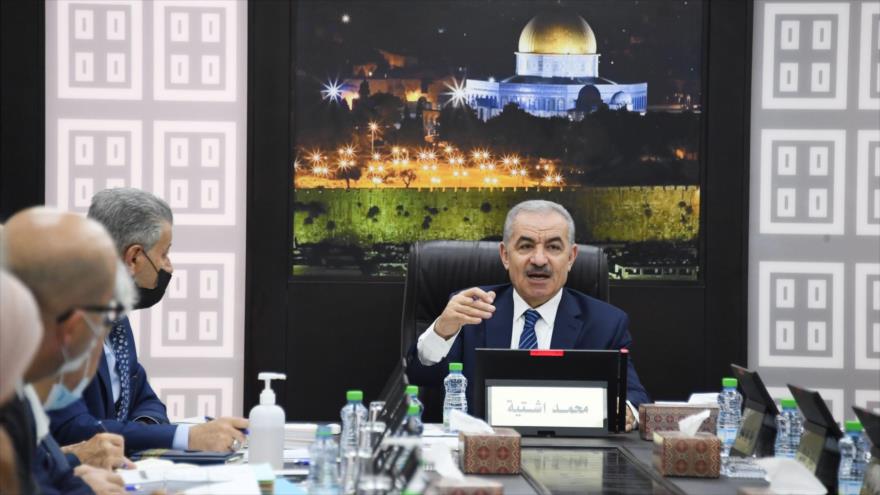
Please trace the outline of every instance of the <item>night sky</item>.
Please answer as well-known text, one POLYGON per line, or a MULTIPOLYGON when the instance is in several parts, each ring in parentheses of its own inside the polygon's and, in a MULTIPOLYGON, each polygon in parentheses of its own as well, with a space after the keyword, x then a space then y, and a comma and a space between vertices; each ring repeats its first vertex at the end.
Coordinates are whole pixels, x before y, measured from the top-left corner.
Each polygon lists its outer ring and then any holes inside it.
POLYGON ((426 0, 314 1, 298 1, 296 6, 295 64, 298 71, 322 80, 351 77, 351 65, 377 60, 376 48, 418 57, 419 67, 388 76, 408 77, 413 75, 442 77, 448 75, 484 79, 492 76, 499 80, 515 74, 515 52, 521 30, 533 16, 547 9, 563 8, 580 14, 590 25, 597 37, 601 76, 622 83, 648 81, 649 103, 660 103, 677 88, 688 91, 697 99, 700 85, 703 5, 698 0, 583 0, 579 1, 545 0, 520 1, 508 0, 430 1, 426 0))

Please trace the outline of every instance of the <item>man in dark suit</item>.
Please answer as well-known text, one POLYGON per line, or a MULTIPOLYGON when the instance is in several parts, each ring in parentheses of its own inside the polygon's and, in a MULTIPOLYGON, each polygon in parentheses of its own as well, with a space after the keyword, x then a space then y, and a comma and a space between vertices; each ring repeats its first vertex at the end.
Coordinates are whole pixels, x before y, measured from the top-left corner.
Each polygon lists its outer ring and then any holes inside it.
POLYGON ((108 330, 107 321, 120 310, 114 299, 115 283, 119 265, 110 237, 101 225, 76 214, 55 212, 38 206, 18 213, 8 221, 3 240, 9 270, 32 292, 39 309, 40 322, 44 332, 36 353, 24 373, 23 380, 27 385, 20 388, 12 402, 0 414, 0 421, 16 434, 13 439, 18 464, 29 466, 32 479, 23 481, 22 492, 35 492, 33 481, 42 493, 124 493, 122 478, 108 470, 86 466, 75 467, 68 461, 79 460, 76 453, 67 457, 49 432, 49 421, 44 411, 77 395, 89 378, 88 365, 97 361, 95 351, 108 330), (39 398, 35 389, 36 384, 43 384, 45 395, 39 398))
MULTIPOLYGON (((170 424, 164 405, 150 386, 144 369, 138 361, 133 335, 128 318, 116 322, 103 345, 103 353, 95 380, 84 390, 83 399, 66 408, 50 414, 53 434, 62 444, 75 443, 104 430, 124 436, 126 451, 131 452, 152 448, 166 448, 215 451, 236 450, 244 443, 243 429, 249 424, 244 418, 221 418, 199 425, 170 424)), ((172 239, 173 215, 167 203, 148 192, 129 188, 117 188, 100 191, 94 196, 87 216, 103 224, 114 240, 121 260, 134 280, 139 295, 135 309, 150 308, 162 298, 171 278, 173 268, 169 255, 172 239)))
MULTIPOLYGON (((577 246, 574 241, 574 223, 569 213, 559 204, 542 200, 532 200, 513 206, 505 220, 503 240, 499 247, 501 261, 509 273, 510 284, 469 288, 452 296, 443 312, 410 349, 407 374, 413 383, 432 386, 440 384, 447 374, 448 362, 462 362, 468 382, 467 398, 472 406, 473 373, 476 348, 550 349, 628 349, 631 344, 627 314, 611 305, 564 286, 577 254, 577 246)), ((627 432, 637 425, 634 408, 649 399, 630 358, 627 381, 628 385, 627 432)))

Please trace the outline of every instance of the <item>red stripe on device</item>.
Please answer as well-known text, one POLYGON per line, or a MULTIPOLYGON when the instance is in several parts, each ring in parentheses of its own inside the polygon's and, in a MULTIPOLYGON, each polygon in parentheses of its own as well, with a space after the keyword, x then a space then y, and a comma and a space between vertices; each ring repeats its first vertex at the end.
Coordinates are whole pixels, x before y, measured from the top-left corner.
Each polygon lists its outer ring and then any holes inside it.
POLYGON ((564 356, 564 350, 540 350, 534 349, 530 351, 530 356, 535 357, 560 357, 564 356))

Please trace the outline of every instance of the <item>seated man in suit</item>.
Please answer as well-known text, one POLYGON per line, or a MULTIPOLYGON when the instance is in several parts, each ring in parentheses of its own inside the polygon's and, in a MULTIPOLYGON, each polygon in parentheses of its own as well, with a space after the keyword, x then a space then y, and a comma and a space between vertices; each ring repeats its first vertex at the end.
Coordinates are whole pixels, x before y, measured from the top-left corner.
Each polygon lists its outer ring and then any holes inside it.
MULTIPOLYGON (((409 352, 407 374, 414 384, 433 386, 441 384, 448 371, 448 362, 464 362, 464 372, 468 379, 468 400, 472 404, 473 373, 476 348, 549 349, 625 349, 631 345, 627 314, 611 305, 564 286, 577 254, 573 220, 565 208, 556 203, 540 200, 521 202, 510 210, 504 223, 503 240, 499 247, 501 261, 509 273, 510 284, 468 288, 452 296, 443 312, 421 336, 409 352)), ((635 426, 637 414, 632 409, 649 400, 630 359, 627 381, 628 385, 627 432, 635 426)))
MULTIPOLYGON (((119 310, 113 298, 118 264, 112 240, 100 224, 73 213, 62 213, 43 208, 30 208, 11 217, 5 230, 3 242, 9 270, 31 291, 37 304, 43 333, 36 353, 26 369, 23 379, 28 385, 19 388, 15 398, 0 412, 0 422, 12 426, 6 431, 16 430, 15 449, 20 463, 29 467, 32 477, 23 481, 22 493, 36 492, 31 483, 36 482, 41 493, 120 493, 124 491, 122 479, 111 471, 90 466, 72 466, 69 461, 77 456, 66 457, 49 431, 49 422, 43 409, 76 396, 81 387, 71 386, 65 377, 73 373, 81 373, 78 382, 87 382, 81 371, 109 328, 104 322, 119 310), (39 398, 32 385, 38 383, 47 385, 45 397, 39 398)), ((23 331, 31 329, 23 324, 19 329, 23 331)))
MULTIPOLYGON (((132 330, 127 317, 117 322, 103 345, 103 352, 96 379, 85 389, 83 400, 50 414, 53 434, 65 445, 81 441, 100 431, 97 425, 100 419, 107 431, 122 434, 128 452, 154 448, 166 448, 216 451, 237 450, 245 441, 242 431, 249 424, 244 418, 222 418, 199 425, 169 424, 166 409, 149 384, 145 371, 138 361, 132 330)), ((117 188, 100 191, 94 196, 87 215, 106 227, 114 241, 119 255, 138 288, 139 297, 134 309, 148 308, 160 301, 170 281, 173 267, 168 256, 172 240, 173 213, 164 201, 147 192, 129 188, 117 188)))

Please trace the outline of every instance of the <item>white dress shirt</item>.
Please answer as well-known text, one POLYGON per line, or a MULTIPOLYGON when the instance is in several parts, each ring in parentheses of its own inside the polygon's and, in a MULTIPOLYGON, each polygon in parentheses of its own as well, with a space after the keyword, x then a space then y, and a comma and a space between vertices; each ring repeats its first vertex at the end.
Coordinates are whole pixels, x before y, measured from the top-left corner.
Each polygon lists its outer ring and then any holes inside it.
POLYGON ((28 384, 23 389, 24 398, 28 401, 31 409, 35 425, 36 441, 36 445, 39 445, 45 437, 49 434, 50 426, 50 420, 45 411, 43 404, 32 385, 28 384))
MULTIPOLYGON (((458 332, 447 340, 440 336, 433 330, 437 320, 418 338, 417 348, 419 360, 426 366, 435 364, 443 359, 448 353, 457 337, 458 332)), ((562 289, 549 300, 542 305, 534 309, 542 316, 535 324, 535 329, 538 349, 549 349, 552 340, 553 326, 562 295, 562 289)), ((510 349, 519 349, 519 342, 525 323, 525 312, 531 308, 514 289, 513 294, 513 300, 514 304, 511 341, 510 349)))
POLYGON ((116 371, 116 359, 110 340, 109 336, 103 341, 103 349, 108 368, 114 405, 116 403, 121 393, 120 379, 116 371))
MULTIPOLYGON (((533 309, 539 313, 540 317, 535 325, 538 349, 550 349, 556 314, 564 291, 560 289, 552 298, 540 306, 532 308, 522 298, 513 287, 513 317, 510 349, 519 349, 519 342, 525 323, 525 312, 529 309, 533 309)), ((448 339, 444 339, 434 331, 435 320, 418 339, 417 344, 418 358, 423 365, 430 366, 440 362, 448 354, 460 331, 448 339)), ((638 412, 628 400, 627 403, 634 418, 634 425, 638 424, 638 412)))

